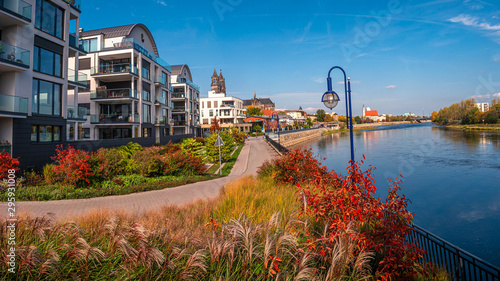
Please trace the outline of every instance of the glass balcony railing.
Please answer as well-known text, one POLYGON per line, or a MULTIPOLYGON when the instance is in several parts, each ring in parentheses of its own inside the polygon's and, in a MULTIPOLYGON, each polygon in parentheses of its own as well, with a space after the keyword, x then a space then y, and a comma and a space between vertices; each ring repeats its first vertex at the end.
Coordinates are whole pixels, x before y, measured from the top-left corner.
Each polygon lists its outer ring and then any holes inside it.
POLYGON ((158 83, 164 86, 166 85, 166 77, 164 76, 155 76, 154 82, 157 83, 158 83))
POLYGON ((174 92, 174 89, 172 85, 169 85, 169 90, 172 92, 174 92))
POLYGON ((28 98, 20 97, 13 96, 0 94, 0 112, 7 112, 14 113, 27 114, 28 112, 28 98))
POLYGON ((73 7, 80 11, 81 9, 80 10, 81 4, 81 0, 62 0, 69 4, 73 7))
POLYGON ((147 91, 143 91, 142 94, 142 100, 147 101, 151 101, 151 93, 147 91))
POLYGON ((171 65, 169 64, 159 57, 157 57, 156 61, 158 64, 166 69, 171 72, 171 65))
POLYGON ((151 116, 149 115, 145 115, 147 116, 143 116, 142 124, 143 123, 151 123, 151 116))
POLYGON ((70 47, 72 47, 81 51, 86 52, 83 46, 83 45, 79 39, 75 34, 69 34, 69 43, 70 47))
POLYGON ((182 106, 174 106, 173 108, 173 112, 182 112, 186 111, 186 107, 182 106))
POLYGON ((19 47, 8 44, 4 42, 0 41, 0 61, 9 62, 9 63, 18 64, 23 66, 29 68, 30 64, 30 51, 24 49, 19 47))
POLYGON ((155 124, 159 124, 164 125, 168 124, 168 118, 164 116, 160 117, 155 118, 155 124))
POLYGON ((84 72, 74 70, 72 69, 68 69, 68 81, 71 82, 79 84, 86 87, 87 85, 87 74, 83 73, 84 72))
POLYGON ((166 103, 166 97, 164 96, 157 96, 155 99, 155 103, 167 104, 166 103))
POLYGON ((84 121, 87 117, 87 108, 84 107, 70 106, 68 104, 67 109, 67 118, 70 119, 84 119, 84 121))
POLYGON ((186 94, 183 92, 178 92, 176 93, 172 93, 171 96, 173 98, 186 98, 186 94))
POLYGON ((0 10, 3 10, 9 13, 22 18, 28 21, 32 21, 31 20, 32 5, 29 4, 24 1, 20 0, 1 0, 0 3, 0 10))
POLYGON ((187 124, 185 120, 174 120, 173 122, 173 126, 185 126, 187 124))
POLYGON ((90 98, 93 99, 114 98, 130 98, 137 99, 138 95, 136 90, 126 88, 124 89, 101 89, 94 91, 91 92, 90 98))
POLYGON ((103 124, 110 123, 138 123, 140 119, 139 118, 139 114, 124 114, 113 113, 109 114, 91 115, 90 118, 91 123, 99 123, 103 124))
POLYGON ((185 78, 177 78, 177 82, 180 83, 185 83, 187 84, 198 91, 199 91, 199 86, 195 84, 190 80, 185 78))
POLYGON ((91 70, 91 75, 109 74, 122 73, 129 73, 133 74, 138 75, 138 69, 137 67, 130 64, 124 63, 126 64, 111 64, 105 63, 107 64, 101 64, 97 67, 92 67, 91 70))

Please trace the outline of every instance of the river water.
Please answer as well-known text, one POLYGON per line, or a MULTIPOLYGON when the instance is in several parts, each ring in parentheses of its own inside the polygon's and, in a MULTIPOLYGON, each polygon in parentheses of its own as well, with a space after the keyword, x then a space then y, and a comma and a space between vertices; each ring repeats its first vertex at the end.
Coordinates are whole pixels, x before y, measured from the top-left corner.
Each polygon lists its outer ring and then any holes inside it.
MULTIPOLYGON (((366 157, 365 164, 361 164, 361 169, 366 170, 370 164, 377 168, 373 173, 377 190, 376 197, 386 197, 388 186, 386 178, 402 174, 403 178, 402 191, 411 202, 407 208, 416 215, 414 223, 486 261, 500 267, 500 134, 488 132, 468 132, 451 130, 426 123, 424 124, 408 124, 382 127, 373 130, 354 132, 355 160, 361 160, 364 153, 366 157)), ((349 133, 341 133, 322 137, 317 141, 304 145, 326 159, 323 164, 345 175, 350 157, 349 133)))

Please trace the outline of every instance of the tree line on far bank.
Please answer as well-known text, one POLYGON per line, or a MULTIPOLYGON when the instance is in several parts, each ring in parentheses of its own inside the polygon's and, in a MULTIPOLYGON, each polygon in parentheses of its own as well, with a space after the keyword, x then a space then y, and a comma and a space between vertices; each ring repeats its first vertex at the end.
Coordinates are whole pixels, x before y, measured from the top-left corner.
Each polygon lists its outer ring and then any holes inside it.
POLYGON ((443 125, 456 124, 494 124, 498 123, 500 116, 500 99, 497 98, 492 100, 488 111, 482 112, 475 106, 476 102, 472 97, 471 99, 463 100, 459 102, 443 108, 437 112, 435 111, 431 114, 432 122, 438 123, 443 125))

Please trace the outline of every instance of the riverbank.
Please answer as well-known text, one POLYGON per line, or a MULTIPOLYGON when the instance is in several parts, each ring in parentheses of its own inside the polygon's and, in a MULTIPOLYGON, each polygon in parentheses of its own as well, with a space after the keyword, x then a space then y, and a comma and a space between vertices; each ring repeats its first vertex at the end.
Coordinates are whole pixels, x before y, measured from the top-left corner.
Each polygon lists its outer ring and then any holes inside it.
POLYGON ((455 130, 470 131, 491 131, 500 132, 500 124, 484 124, 464 125, 442 125, 434 123, 435 124, 442 127, 451 129, 455 130))

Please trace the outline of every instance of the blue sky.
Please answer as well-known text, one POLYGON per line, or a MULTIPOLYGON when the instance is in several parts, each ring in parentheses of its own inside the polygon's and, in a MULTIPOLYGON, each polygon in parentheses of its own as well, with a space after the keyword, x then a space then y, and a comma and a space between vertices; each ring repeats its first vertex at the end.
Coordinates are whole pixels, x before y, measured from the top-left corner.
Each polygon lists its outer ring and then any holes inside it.
MULTIPOLYGON (((228 94, 244 99, 252 97, 255 90, 258 97, 270 97, 279 109, 296 109, 300 106, 310 112, 325 108, 320 101, 326 89, 326 77, 329 69, 336 65, 343 67, 351 80, 353 113, 360 116, 363 103, 380 113, 397 114, 408 112, 427 115, 433 111, 470 97, 486 102, 500 95, 500 4, 491 0, 371 1, 283 1, 217 0, 173 1, 169 0, 115 1, 83 0, 80 26, 86 30, 135 23, 144 23, 153 33, 162 58, 170 64, 189 64, 194 82, 201 87, 201 96, 206 98, 214 68, 221 69, 225 78, 228 94)), ((342 100, 334 111, 345 115, 344 93, 341 72, 333 71, 334 89, 342 100)))

